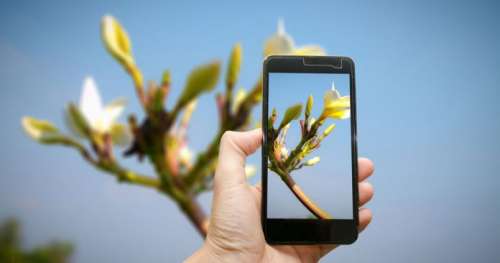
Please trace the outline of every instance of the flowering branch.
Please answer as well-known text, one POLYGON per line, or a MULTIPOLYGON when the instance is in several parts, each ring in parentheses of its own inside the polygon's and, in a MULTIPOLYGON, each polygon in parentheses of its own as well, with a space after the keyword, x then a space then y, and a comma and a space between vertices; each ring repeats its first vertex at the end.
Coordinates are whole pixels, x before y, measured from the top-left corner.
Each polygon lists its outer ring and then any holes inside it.
MULTIPOLYGON (((250 123, 252 110, 262 99, 262 81, 260 77, 248 94, 244 89, 234 90, 238 81, 242 59, 242 49, 239 43, 235 45, 229 57, 225 79, 225 91, 215 95, 219 119, 219 126, 210 143, 204 151, 199 152, 193 162, 193 154, 190 149, 187 132, 192 115, 196 108, 197 101, 202 95, 213 91, 218 82, 221 69, 221 62, 217 60, 194 68, 188 77, 180 95, 172 106, 167 107, 166 100, 172 88, 170 72, 165 71, 159 84, 153 81, 145 83, 141 72, 134 59, 131 42, 126 31, 113 16, 104 16, 101 25, 101 37, 108 52, 123 68, 130 77, 140 104, 144 112, 144 119, 138 120, 132 113, 128 119, 128 125, 117 121, 125 107, 125 100, 120 99, 103 106, 96 83, 89 77, 85 79, 79 104, 70 103, 66 111, 66 121, 72 135, 63 134, 50 122, 25 116, 22 121, 23 128, 30 137, 42 144, 61 145, 75 149, 89 163, 98 169, 113 175, 120 181, 154 189, 173 200, 201 235, 206 236, 208 224, 207 217, 197 200, 197 195, 203 191, 210 190, 217 159, 220 139, 226 130, 245 130, 250 123), (125 157, 136 156, 141 162, 145 157, 155 170, 155 177, 147 176, 132 171, 122 166, 114 155, 115 147, 126 147, 123 153, 125 157)), ((281 26, 279 32, 266 41, 265 56, 272 54, 299 54, 322 55, 324 50, 316 46, 295 47, 292 39, 281 26)))

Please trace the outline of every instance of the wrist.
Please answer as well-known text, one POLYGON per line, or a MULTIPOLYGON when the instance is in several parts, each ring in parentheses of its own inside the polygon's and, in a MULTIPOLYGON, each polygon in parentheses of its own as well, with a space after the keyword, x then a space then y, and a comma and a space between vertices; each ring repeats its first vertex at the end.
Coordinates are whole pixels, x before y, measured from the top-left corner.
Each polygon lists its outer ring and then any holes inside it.
POLYGON ((209 245, 210 241, 206 240, 201 248, 200 248, 188 258, 183 262, 188 263, 194 263, 201 262, 208 263, 215 262, 219 263, 230 262, 256 262, 253 257, 237 251, 227 251, 223 249, 219 249, 210 244, 209 245))
POLYGON ((207 260, 209 260, 208 254, 206 250, 205 245, 204 245, 196 251, 190 256, 186 259, 185 258, 184 263, 192 263, 203 262, 207 262, 207 260))
POLYGON ((210 245, 206 244, 207 242, 206 240, 201 247, 196 251, 188 258, 183 262, 187 263, 208 262, 206 263, 214 262, 226 262, 222 254, 216 252, 210 245))

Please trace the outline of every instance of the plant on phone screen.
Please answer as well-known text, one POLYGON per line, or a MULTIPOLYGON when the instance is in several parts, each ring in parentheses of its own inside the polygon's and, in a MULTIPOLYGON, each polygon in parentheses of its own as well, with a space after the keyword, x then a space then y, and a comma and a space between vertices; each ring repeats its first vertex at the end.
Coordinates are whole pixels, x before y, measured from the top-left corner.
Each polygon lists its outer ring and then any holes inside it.
POLYGON ((319 148, 321 143, 326 137, 332 133, 335 128, 335 124, 329 124, 321 133, 319 130, 325 123, 327 119, 345 119, 350 117, 350 97, 340 95, 333 82, 332 83, 331 89, 326 92, 323 99, 323 108, 321 113, 317 119, 311 117, 311 113, 313 105, 313 98, 311 94, 307 99, 303 119, 299 120, 301 137, 299 142, 291 152, 286 146, 286 138, 288 130, 292 121, 299 119, 302 112, 303 105, 299 103, 289 107, 285 112, 279 125, 275 128, 275 124, 278 117, 276 109, 273 110, 268 120, 267 139, 268 137, 268 165, 269 169, 279 175, 282 180, 303 205, 314 215, 318 218, 325 219, 333 218, 330 214, 319 207, 311 200, 295 182, 291 175, 292 172, 307 166, 313 166, 321 160, 319 156, 307 159, 305 158, 319 148))
MULTIPOLYGON (((174 201, 202 236, 206 235, 208 218, 197 201, 197 196, 202 192, 211 190, 212 180, 217 159, 220 139, 223 133, 228 130, 248 130, 252 111, 260 102, 262 94, 262 82, 260 76, 249 91, 242 89, 234 92, 239 76, 242 59, 242 48, 238 43, 233 48, 228 59, 223 92, 218 92, 215 97, 215 103, 218 110, 219 125, 207 147, 194 157, 190 147, 187 133, 192 115, 196 108, 196 102, 202 95, 213 91, 218 82, 221 69, 221 62, 217 60, 194 68, 188 76, 183 89, 175 103, 167 107, 166 100, 173 88, 169 70, 165 71, 159 83, 153 81, 145 82, 141 71, 135 62, 129 37, 125 30, 113 16, 105 16, 102 20, 101 29, 102 39, 107 50, 130 76, 144 114, 144 118, 139 121, 135 114, 128 115, 128 124, 116 122, 125 108, 125 100, 118 99, 103 107, 97 86, 91 77, 85 79, 79 104, 69 103, 66 112, 66 120, 71 133, 65 133, 50 122, 29 117, 22 118, 22 125, 26 133, 36 141, 43 144, 67 146, 74 149, 91 165, 102 171, 112 175, 120 182, 137 185, 155 190, 174 201), (126 147, 123 152, 125 156, 137 156, 139 162, 146 158, 154 168, 155 175, 142 174, 124 166, 116 156, 115 152, 117 147, 126 147)), ((277 33, 266 41, 264 55, 281 54, 299 54, 320 55, 325 53, 317 46, 295 47, 293 40, 284 30, 282 22, 277 33)), ((256 172, 252 166, 245 169, 248 173, 256 172)))

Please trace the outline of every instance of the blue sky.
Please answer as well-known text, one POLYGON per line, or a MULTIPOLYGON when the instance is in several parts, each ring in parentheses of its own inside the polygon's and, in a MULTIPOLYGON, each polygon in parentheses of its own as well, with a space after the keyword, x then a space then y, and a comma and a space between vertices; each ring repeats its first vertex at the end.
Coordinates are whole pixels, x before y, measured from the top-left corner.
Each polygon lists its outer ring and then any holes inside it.
MULTIPOLYGON (((260 72, 263 40, 275 31, 277 20, 284 17, 287 30, 298 44, 318 43, 331 54, 350 56, 355 60, 358 97, 358 139, 360 156, 370 157, 376 163, 376 174, 371 180, 376 189, 376 196, 369 206, 374 211, 374 220, 355 245, 341 248, 327 257, 326 262, 442 262, 499 261, 500 226, 499 161, 500 107, 498 102, 500 79, 500 5, 494 1, 299 1, 199 2, 163 2, 45 1, 1 1, 0 6, 0 117, 3 122, 1 155, 0 196, 0 217, 17 216, 24 225, 26 245, 32 246, 53 238, 69 239, 77 243, 76 262, 138 262, 180 261, 200 245, 201 240, 171 202, 156 192, 117 183, 114 179, 84 164, 77 154, 67 149, 41 146, 32 142, 21 132, 19 120, 25 114, 52 120, 62 127, 62 111, 68 101, 78 101, 83 77, 93 75, 106 102, 120 96, 129 98, 128 112, 140 112, 130 80, 105 51, 99 38, 99 21, 102 16, 109 13, 120 19, 131 35, 136 60, 148 79, 159 79, 164 69, 171 68, 175 95, 179 93, 189 69, 215 58, 226 59, 233 44, 240 41, 245 52, 240 86, 251 87, 260 72)), ((207 95, 200 102, 201 111, 195 114, 190 139, 195 149, 203 148, 216 123, 213 95, 207 95)), ((139 171, 150 172, 147 164, 137 165, 133 159, 125 162, 139 171)), ((203 196, 203 203, 209 204, 209 196, 203 196)))

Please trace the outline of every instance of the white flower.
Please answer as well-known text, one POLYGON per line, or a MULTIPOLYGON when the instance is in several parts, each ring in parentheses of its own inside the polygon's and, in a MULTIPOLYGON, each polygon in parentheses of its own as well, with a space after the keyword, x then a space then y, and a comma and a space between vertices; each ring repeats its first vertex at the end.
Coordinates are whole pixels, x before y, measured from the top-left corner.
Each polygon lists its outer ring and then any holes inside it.
POLYGON ((266 41, 264 47, 264 56, 266 57, 272 55, 325 55, 326 53, 320 46, 314 45, 305 45, 300 47, 296 47, 293 38, 287 34, 285 30, 284 21, 281 19, 278 21, 277 32, 266 41))
POLYGON ((101 98, 95 82, 92 77, 87 77, 84 81, 82 93, 80 100, 79 108, 92 130, 103 133, 109 132, 112 126, 123 111, 126 103, 123 99, 116 100, 104 107, 103 107, 101 98))
MULTIPOLYGON (((100 134, 111 134, 113 141, 117 144, 128 144, 130 140, 130 131, 124 125, 116 123, 117 119, 122 113, 125 107, 126 101, 123 99, 119 99, 112 102, 105 106, 103 106, 100 94, 96 85, 92 77, 86 77, 83 84, 81 97, 78 108, 82 115, 85 119, 91 131, 100 134)), ((80 135, 81 133, 74 126, 70 120, 70 127, 76 134, 80 135)))

